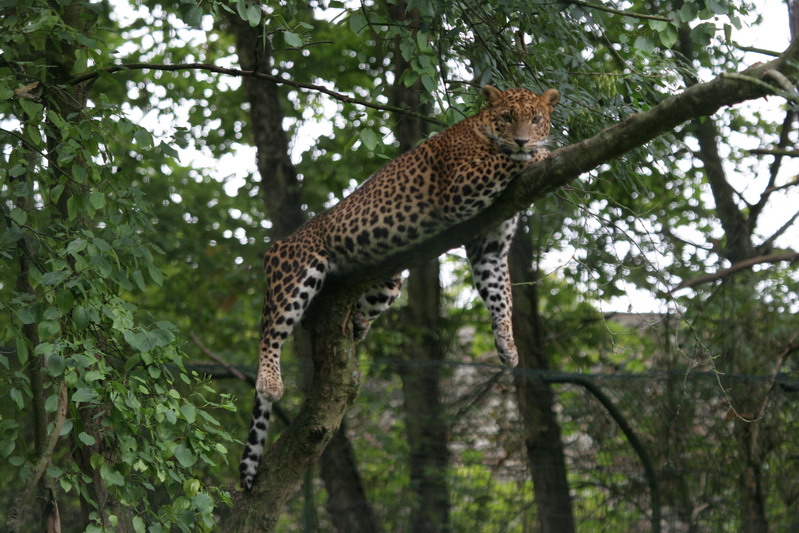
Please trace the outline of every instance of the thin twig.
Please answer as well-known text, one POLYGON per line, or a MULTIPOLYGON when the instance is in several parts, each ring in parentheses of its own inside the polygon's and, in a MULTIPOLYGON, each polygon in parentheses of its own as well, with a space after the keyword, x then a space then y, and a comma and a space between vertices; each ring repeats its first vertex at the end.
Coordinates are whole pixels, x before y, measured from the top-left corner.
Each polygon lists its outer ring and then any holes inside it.
POLYGON ((203 63, 191 63, 171 65, 144 63, 131 63, 112 66, 82 74, 73 78, 66 82, 67 85, 75 85, 98 78, 101 73, 111 74, 122 71, 135 70, 153 70, 166 71, 201 70, 239 77, 253 77, 270 81, 277 84, 287 85, 301 89, 312 90, 329 96, 342 102, 355 104, 374 109, 404 114, 442 126, 447 126, 444 122, 426 115, 403 108, 387 105, 383 105, 349 96, 332 90, 320 85, 295 81, 262 72, 219 67, 214 65, 203 63))
POLYGON ((31 493, 51 462, 53 453, 66 418, 68 399, 66 382, 60 382, 59 401, 53 428, 46 441, 45 446, 24 486, 15 499, 13 504, 9 511, 7 525, 10 531, 18 531, 21 526, 20 522, 27 506, 32 502, 31 493))
POLYGON ((765 255, 752 258, 741 261, 734 264, 730 267, 714 273, 703 275, 693 279, 682 282, 673 289, 672 292, 683 289, 688 288, 727 277, 736 273, 742 270, 748 269, 758 264, 769 263, 775 263, 785 261, 793 262, 799 260, 799 252, 792 252, 788 253, 782 253, 765 255))
POLYGON ((577 5, 588 8, 610 13, 634 18, 672 22, 671 18, 655 15, 649 15, 615 9, 600 5, 597 5, 579 0, 562 0, 566 3, 577 5))
POLYGON ((767 249, 772 246, 773 242, 780 236, 788 230, 796 221, 799 217, 799 211, 798 211, 776 231, 770 236, 760 245, 760 249, 767 249))
POLYGON ((207 356, 222 366, 238 379, 245 382, 254 387, 255 385, 255 379, 251 376, 246 375, 232 365, 217 354, 206 347, 194 332, 190 332, 189 335, 192 340, 200 349, 207 356))
POLYGON ((771 155, 791 157, 799 157, 799 150, 777 149, 767 149, 752 149, 748 152, 754 155, 771 155))
MULTIPOLYGON (((777 87, 757 78, 745 75, 746 74, 725 72, 720 75, 721 78, 731 79, 748 82, 756 85, 767 90, 772 93, 781 96, 794 103, 798 100, 796 92, 792 87, 790 90, 785 90, 780 87, 777 87)), ((777 71, 765 71, 762 77, 770 77, 775 80, 773 73, 777 71)))
POLYGON ((732 45, 741 51, 757 53, 774 57, 779 57, 780 52, 765 49, 749 46, 745 46, 734 44, 732 45))

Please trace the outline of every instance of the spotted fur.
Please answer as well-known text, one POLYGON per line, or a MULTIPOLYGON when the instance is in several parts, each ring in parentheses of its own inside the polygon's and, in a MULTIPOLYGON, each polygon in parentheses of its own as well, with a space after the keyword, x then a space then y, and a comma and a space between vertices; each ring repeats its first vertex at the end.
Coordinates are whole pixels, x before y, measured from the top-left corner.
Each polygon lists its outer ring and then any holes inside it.
MULTIPOLYGON (((488 104, 481 112, 456 124, 387 164, 339 204, 315 217, 287 238, 272 245, 265 257, 265 269, 269 284, 264 303, 253 421, 240 467, 242 483, 249 490, 255 477, 266 437, 272 402, 281 398, 283 390, 279 361, 282 346, 314 297, 321 289, 328 273, 357 265, 370 264, 474 216, 490 204, 506 187, 514 175, 528 165, 545 159, 549 153, 544 146, 550 127, 550 115, 559 98, 558 90, 550 89, 539 95, 525 89, 501 90, 488 86, 482 90, 488 104)), ((511 326, 511 295, 507 256, 516 221, 514 217, 466 246, 477 288, 490 312, 498 355, 504 364, 515 366, 518 359, 511 326)), ((395 277, 366 291, 355 306, 353 325, 356 338, 364 338, 373 320, 394 302, 401 288, 401 278, 395 277)))

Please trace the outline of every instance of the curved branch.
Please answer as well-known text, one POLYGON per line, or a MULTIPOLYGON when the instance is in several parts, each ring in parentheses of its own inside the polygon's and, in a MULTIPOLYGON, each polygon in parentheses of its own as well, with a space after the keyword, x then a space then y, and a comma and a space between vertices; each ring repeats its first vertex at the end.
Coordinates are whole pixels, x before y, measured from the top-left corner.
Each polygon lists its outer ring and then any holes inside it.
POLYGON ((582 386, 598 400, 620 428, 640 460, 649 486, 652 510, 651 522, 652 531, 656 533, 660 532, 661 507, 660 500, 660 490, 653 462, 646 448, 637 436, 621 412, 612 401, 609 396, 604 393, 600 387, 588 379, 574 376, 543 376, 542 380, 549 383, 568 383, 582 386))
POLYGON ((121 71, 136 70, 180 71, 187 70, 199 70, 240 77, 254 77, 267 80, 277 84, 288 85, 300 89, 315 91, 329 96, 344 103, 350 103, 374 109, 398 113, 421 119, 439 125, 445 126, 447 124, 437 119, 407 109, 389 105, 384 105, 352 97, 332 90, 320 85, 295 81, 262 72, 221 67, 205 63, 191 63, 171 65, 144 63, 131 63, 127 64, 116 65, 78 75, 67 81, 65 85, 75 85, 98 78, 102 73, 113 74, 121 71))

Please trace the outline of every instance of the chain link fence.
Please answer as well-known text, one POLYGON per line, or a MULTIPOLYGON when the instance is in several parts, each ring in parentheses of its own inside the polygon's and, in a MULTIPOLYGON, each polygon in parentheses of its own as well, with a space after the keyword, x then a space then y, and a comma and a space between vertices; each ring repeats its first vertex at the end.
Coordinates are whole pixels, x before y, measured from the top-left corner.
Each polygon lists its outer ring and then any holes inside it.
MULTIPOLYGON (((560 425, 575 523, 579 532, 625 531, 712 532, 742 531, 758 520, 759 531, 799 531, 799 379, 795 376, 723 376, 715 373, 678 371, 635 374, 568 374, 552 372, 528 372, 528 377, 548 382, 554 391, 556 416, 560 425)), ((449 529, 455 532, 530 532, 538 530, 535 493, 527 461, 524 430, 517 403, 513 374, 523 370, 506 371, 494 365, 421 362, 390 359, 374 361, 364 368, 364 383, 360 396, 347 415, 347 423, 367 497, 384 532, 408 532, 414 499, 408 467, 409 447, 405 432, 406 415, 399 376, 403 365, 441 365, 443 419, 436 422, 446 424, 450 456, 445 475, 450 494, 449 529)), ((309 507, 314 509, 313 528, 328 532, 334 529, 324 510, 326 495, 318 475, 293 502, 281 521, 280 531, 307 531, 309 507)))

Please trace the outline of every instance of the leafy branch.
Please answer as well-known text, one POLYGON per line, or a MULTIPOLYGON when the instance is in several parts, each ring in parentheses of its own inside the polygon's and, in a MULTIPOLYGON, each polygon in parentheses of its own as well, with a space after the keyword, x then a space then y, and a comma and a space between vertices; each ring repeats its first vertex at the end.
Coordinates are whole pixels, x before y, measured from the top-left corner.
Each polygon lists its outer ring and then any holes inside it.
POLYGON ((655 15, 642 14, 633 12, 620 10, 579 0, 563 0, 567 3, 613 14, 629 17, 650 20, 655 20, 669 22, 673 21, 667 17, 655 15))
POLYGON ((286 85, 301 89, 319 92, 339 101, 383 111, 387 111, 406 115, 442 126, 446 126, 446 123, 427 115, 396 106, 379 104, 375 102, 361 99, 337 92, 317 84, 299 82, 263 72, 221 67, 206 63, 188 63, 171 65, 147 63, 127 63, 129 64, 116 65, 84 73, 74 77, 66 82, 67 85, 75 85, 96 79, 102 74, 111 74, 123 71, 136 70, 147 70, 168 71, 172 72, 188 70, 199 70, 240 77, 254 77, 270 81, 277 84, 286 85))

